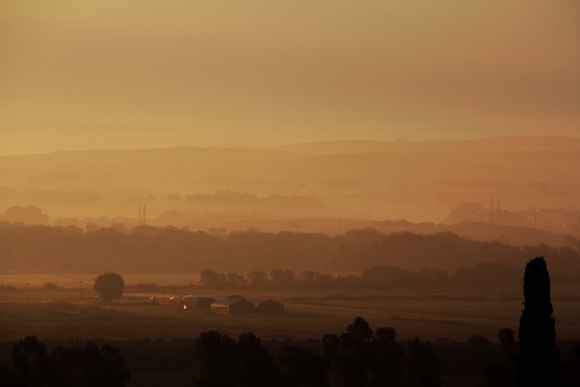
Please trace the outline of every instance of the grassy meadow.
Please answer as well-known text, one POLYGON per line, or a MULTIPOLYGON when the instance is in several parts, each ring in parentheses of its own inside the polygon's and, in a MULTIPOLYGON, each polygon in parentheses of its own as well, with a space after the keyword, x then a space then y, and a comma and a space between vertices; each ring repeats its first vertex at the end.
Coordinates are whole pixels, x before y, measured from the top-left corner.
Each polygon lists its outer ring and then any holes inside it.
MULTIPOLYGON (((190 386, 195 349, 193 340, 202 332, 212 329, 235 337, 250 330, 261 338, 274 357, 280 356, 284 344, 293 343, 320 353, 322 336, 327 333, 339 333, 359 315, 368 321, 371 327, 395 327, 397 340, 402 343, 414 337, 432 341, 438 357, 443 362, 442 375, 445 387, 472 387, 481 382, 481 372, 467 367, 464 342, 473 334, 485 335, 494 344, 496 361, 501 359, 497 337, 500 328, 511 328, 517 333, 523 298, 520 287, 501 289, 461 289, 406 291, 394 293, 360 293, 356 294, 298 289, 273 292, 256 292, 233 289, 229 291, 197 291, 189 285, 190 278, 195 284, 197 274, 124 274, 126 289, 122 302, 91 303, 96 293, 91 289, 96 274, 3 274, 0 279, 2 301, 0 305, 0 363, 11 364, 10 354, 14 342, 28 335, 36 335, 51 349, 59 345, 80 346, 90 338, 100 345, 106 342, 119 348, 131 373, 130 386, 156 386, 161 385, 190 386), (273 298, 285 304, 285 313, 274 315, 227 315, 198 310, 182 310, 168 300, 173 294, 242 294, 249 298, 273 298), (157 293, 136 293, 134 284, 157 283, 157 293), (159 297, 159 304, 136 303, 129 300, 146 299, 152 296, 159 297), (56 289, 46 289, 43 285, 48 282, 58 285, 56 289)), ((564 358, 569 358, 576 341, 580 340, 580 301, 577 285, 553 286, 552 293, 558 345, 564 358)))
MULTIPOLYGON (((0 273, 0 285, 13 286, 20 288, 28 286, 32 288, 41 287, 48 282, 53 283, 59 287, 68 289, 80 287, 80 280, 85 288, 92 288, 95 279, 99 273, 36 273, 32 274, 28 273, 0 273)), ((142 283, 154 283, 160 286, 186 286, 199 280, 199 273, 121 273, 126 285, 130 285, 142 283)))
MULTIPOLYGON (((0 316, 3 323, 0 332, 0 340, 16 340, 30 334, 47 339, 62 340, 70 337, 127 340, 193 338, 204 330, 213 329, 236 336, 243 332, 252 331, 265 340, 298 340, 319 339, 326 333, 338 333, 358 316, 365 318, 373 328, 384 326, 394 327, 401 341, 417 336, 424 340, 439 341, 465 341, 471 334, 483 334, 495 343, 499 328, 508 327, 517 332, 523 299, 520 286, 501 289, 446 289, 364 294, 353 294, 336 291, 311 291, 298 289, 282 291, 257 292, 239 289, 212 291, 196 290, 188 285, 197 281, 198 273, 142 274, 122 273, 126 284, 125 298, 157 296, 161 303, 157 305, 132 303, 89 303, 97 295, 91 287, 97 274, 0 274, 0 285, 16 287, 1 291, 0 316), (272 298, 285 303, 286 311, 283 315, 222 315, 199 311, 182 311, 168 299, 175 294, 196 294, 231 294, 236 293, 255 298, 272 298), (158 290, 148 293, 132 293, 132 285, 155 282, 158 290), (57 285, 58 289, 46 289, 42 286, 48 282, 57 285)), ((573 296, 578 294, 578 285, 563 286, 553 286, 552 295, 558 340, 580 340, 580 298, 573 296)))

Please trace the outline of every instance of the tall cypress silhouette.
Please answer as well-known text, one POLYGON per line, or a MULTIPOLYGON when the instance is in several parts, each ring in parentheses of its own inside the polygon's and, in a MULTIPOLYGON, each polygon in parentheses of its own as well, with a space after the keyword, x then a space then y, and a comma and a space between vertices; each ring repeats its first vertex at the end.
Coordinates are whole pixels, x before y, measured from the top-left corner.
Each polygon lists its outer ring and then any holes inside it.
POLYGON ((550 280, 544 257, 539 257, 529 261, 526 266, 524 278, 524 308, 520 319, 519 336, 520 358, 518 364, 518 386, 523 387, 539 386, 548 387, 560 387, 559 368, 559 353, 555 343, 555 320, 552 315, 553 311, 550 295, 550 280))

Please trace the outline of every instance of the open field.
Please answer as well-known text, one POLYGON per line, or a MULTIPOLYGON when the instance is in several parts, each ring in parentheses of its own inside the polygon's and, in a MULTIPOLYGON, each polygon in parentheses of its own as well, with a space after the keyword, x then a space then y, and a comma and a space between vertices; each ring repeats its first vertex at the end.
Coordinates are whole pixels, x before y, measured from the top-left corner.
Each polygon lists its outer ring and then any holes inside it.
MULTIPOLYGON (((90 304, 88 300, 94 295, 92 290, 85 289, 81 304, 79 288, 48 290, 42 288, 41 284, 49 280, 63 286, 57 279, 75 281, 81 278, 88 282, 94 275, 57 276, 39 275, 28 277, 30 287, 1 293, 3 300, 0 304, 0 363, 9 364, 11 348, 14 342, 28 335, 37 335, 51 350, 57 346, 82 346, 85 340, 92 339, 100 345, 106 342, 119 348, 131 373, 130 386, 191 386, 191 371, 194 360, 194 339, 203 331, 213 329, 235 337, 250 330, 260 337, 275 358, 280 355, 285 344, 292 343, 321 353, 321 338, 326 333, 339 333, 359 315, 367 320, 372 328, 387 326, 396 328, 398 342, 403 343, 416 335, 422 339, 432 341, 438 357, 443 362, 442 375, 446 387, 464 387, 477 385, 481 380, 480 372, 466 367, 466 346, 462 344, 472 334, 482 334, 495 344, 499 328, 507 327, 517 331, 521 309, 521 287, 492 291, 481 289, 458 289, 446 292, 427 290, 394 294, 330 294, 326 292, 290 291, 265 294, 237 291, 249 297, 271 297, 285 303, 286 313, 277 315, 226 315, 194 310, 183 311, 168 301, 169 294, 136 294, 126 293, 124 302, 90 304), (160 297, 161 304, 140 304, 127 302, 130 298, 154 296, 160 297)), ((580 302, 576 286, 555 287, 553 301, 558 343, 563 359, 569 362, 576 341, 580 340, 580 302)), ((137 275, 132 279, 140 282, 162 282, 137 275)), ((496 360, 502 359, 497 343, 494 347, 496 360)), ((12 283, 19 283, 23 277, 15 276, 12 283)))
MULTIPOLYGON (((59 287, 64 288, 79 288, 81 280, 85 289, 92 289, 93 284, 95 279, 99 273, 4 273, 0 273, 0 285, 13 286, 20 288, 28 286, 32 288, 39 287, 48 282, 53 283, 59 287)), ((198 281, 199 277, 199 273, 193 273, 181 272, 179 273, 122 273, 126 285, 132 285, 142 283, 154 283, 159 286, 164 286, 168 285, 177 286, 184 286, 198 281)))
MULTIPOLYGON (((124 340, 194 338, 202 331, 212 329, 235 336, 251 330, 265 340, 296 340, 319 339, 326 333, 338 333, 358 316, 365 318, 373 327, 386 326, 395 328, 400 339, 406 340, 418 335, 421 339, 436 340, 465 341, 471 334, 482 334, 495 341, 498 329, 507 327, 517 331, 522 305, 521 288, 516 287, 491 291, 483 289, 472 289, 405 291, 394 293, 350 294, 335 294, 339 292, 298 290, 261 293, 240 290, 222 291, 197 291, 206 294, 225 294, 240 293, 248 297, 277 299, 285 304, 286 313, 279 315, 222 315, 198 311, 182 311, 168 301, 175 291, 185 294, 196 292, 188 287, 169 287, 165 295, 159 287, 157 293, 125 294, 125 298, 157 296, 162 304, 114 303, 88 304, 95 294, 89 285, 81 294, 80 288, 49 290, 34 286, 32 280, 29 287, 1 293, 3 301, 0 305, 0 340, 16 340, 30 334, 53 340, 62 340, 70 337, 124 340)), ((576 285, 554 287, 552 294, 557 335, 560 340, 580 340, 580 301, 576 285)), ((35 278, 40 283, 49 277, 35 278)))

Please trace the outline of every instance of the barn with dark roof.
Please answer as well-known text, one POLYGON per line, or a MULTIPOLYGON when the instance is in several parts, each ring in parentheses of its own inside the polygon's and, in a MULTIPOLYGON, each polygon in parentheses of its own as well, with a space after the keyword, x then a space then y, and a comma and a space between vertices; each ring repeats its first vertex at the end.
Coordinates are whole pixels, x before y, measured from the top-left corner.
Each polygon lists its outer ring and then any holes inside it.
POLYGON ((181 305, 184 310, 194 309, 211 310, 211 304, 217 300, 216 298, 205 296, 195 296, 191 297, 187 297, 181 300, 181 305))

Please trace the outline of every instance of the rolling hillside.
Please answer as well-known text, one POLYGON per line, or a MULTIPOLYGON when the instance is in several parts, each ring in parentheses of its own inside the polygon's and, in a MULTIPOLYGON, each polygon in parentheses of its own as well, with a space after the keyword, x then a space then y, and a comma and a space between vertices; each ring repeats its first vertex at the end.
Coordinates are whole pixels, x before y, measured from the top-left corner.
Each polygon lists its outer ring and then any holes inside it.
MULTIPOLYGON (((488 208, 491 197, 501 200, 502 209, 514 211, 529 209, 567 209, 573 212, 580 188, 580 139, 553 137, 502 137, 468 141, 432 142, 369 142, 359 141, 300 144, 271 148, 204 148, 182 147, 155 149, 120 149, 0 156, 0 211, 15 205, 32 205, 42 209, 53 222, 59 218, 137 218, 137 205, 146 205, 149 219, 153 221, 163 214, 167 223, 172 223, 171 211, 182 219, 209 216, 234 216, 368 219, 374 221, 405 219, 416 223, 429 221, 438 223, 446 218, 451 208, 463 202, 478 203, 488 208)), ((573 221, 567 220, 566 230, 549 230, 564 234, 580 234, 573 221)), ((544 227, 540 218, 538 228, 544 227)))

